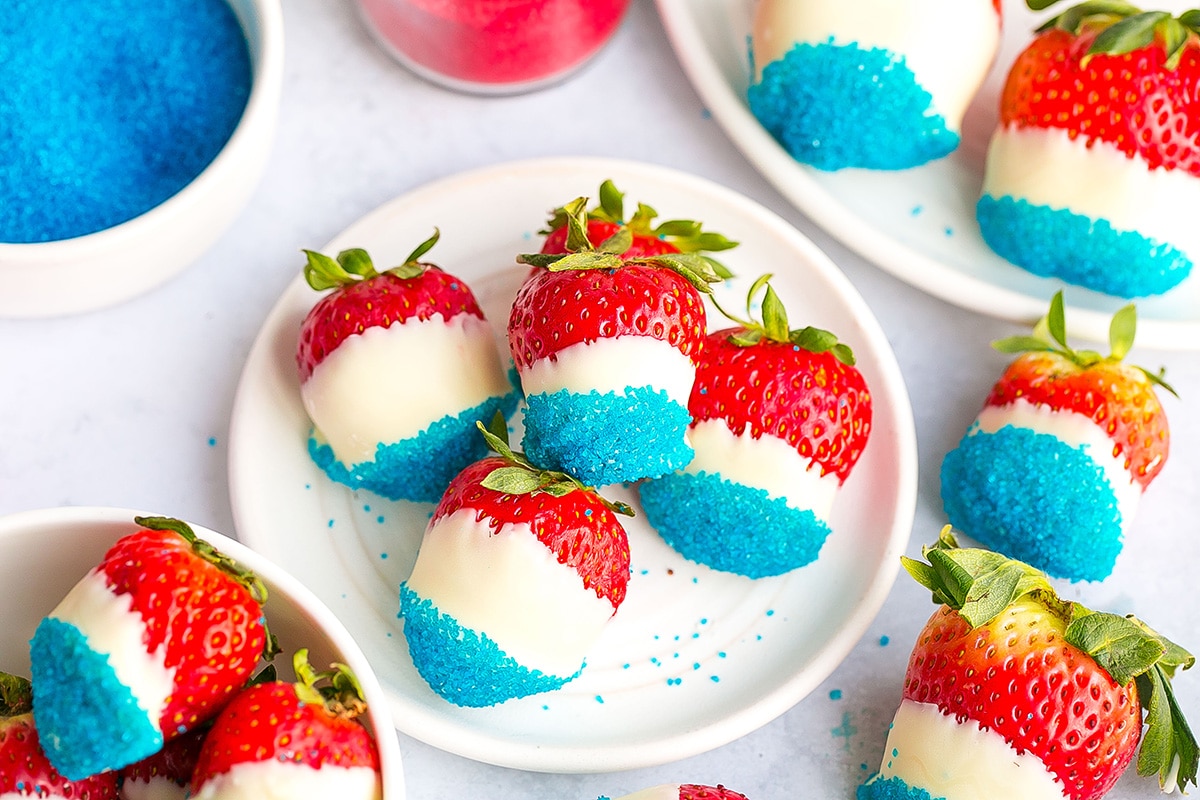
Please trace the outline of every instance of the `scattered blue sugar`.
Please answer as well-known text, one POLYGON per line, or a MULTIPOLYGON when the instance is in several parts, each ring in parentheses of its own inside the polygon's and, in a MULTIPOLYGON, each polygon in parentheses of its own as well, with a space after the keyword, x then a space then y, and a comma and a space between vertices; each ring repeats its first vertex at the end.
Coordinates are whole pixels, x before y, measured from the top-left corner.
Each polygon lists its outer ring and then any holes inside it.
POLYGON ((939 798, 934 798, 925 790, 918 787, 912 787, 899 778, 894 777, 880 780, 877 774, 857 789, 856 800, 943 800, 939 798))
POLYGON ((834 701, 842 699, 843 694, 840 689, 834 689, 829 692, 829 698, 834 701))
POLYGON ((160 3, 137 0, 8 0, 0 17, 0 242, 27 243, 68 239, 111 227, 157 206, 185 187, 210 163, 230 137, 242 115, 251 89, 251 64, 248 43, 234 13, 225 0, 160 3))
POLYGON ((85 636, 72 624, 53 618, 44 618, 36 630, 30 646, 31 673, 35 723, 47 757, 56 769, 70 780, 80 780, 106 769, 116 769, 144 758, 162 749, 163 739, 156 720, 152 721, 127 686, 120 682, 109 663, 108 657, 91 649, 85 636))
POLYGON ((216 437, 209 437, 208 441, 208 445, 211 447, 215 447, 218 441, 216 437))
POLYGON ((1193 263, 1189 257, 1171 244, 1151 239, 1135 231, 1119 231, 1106 219, 1095 219, 1063 209, 1055 209, 1008 196, 998 198, 985 194, 977 203, 976 214, 984 241, 999 255, 1014 264, 1042 277, 1056 277, 1066 282, 1123 298, 1140 297, 1165 293, 1190 275, 1193 263))
POLYGON ((947 155, 958 146, 960 137, 932 107, 932 96, 919 83, 904 58, 884 49, 846 45, 798 43, 780 59, 764 66, 761 82, 750 86, 747 95, 751 111, 768 132, 797 160, 827 171, 850 167, 892 170, 913 167, 947 155))
POLYGON ((684 437, 692 418, 686 407, 672 400, 664 390, 641 387, 628 389, 625 394, 591 392, 585 394, 563 391, 526 397, 524 451, 529 459, 540 466, 566 472, 588 485, 601 486, 659 476, 684 466, 691 461, 694 452, 684 437))
POLYGON ((570 676, 556 676, 522 666, 485 634, 461 626, 452 616, 441 613, 429 600, 420 597, 405 584, 400 585, 400 615, 405 620, 404 629, 413 663, 419 673, 435 692, 451 703, 467 707, 492 706, 512 699, 557 689, 580 674, 583 667, 570 676))
POLYGON ((757 578, 785 573, 814 561, 831 530, 810 511, 793 509, 781 498, 770 497, 766 491, 723 479, 720 474, 700 473, 676 473, 642 483, 639 487, 641 501, 647 520, 667 543, 686 558, 719 570, 757 578))
POLYGON ((949 523, 991 549, 1032 564, 1053 576, 1073 580, 1102 580, 1110 574, 1122 546, 1122 523, 1114 492, 1102 470, 1083 447, 1073 448, 1053 436, 1007 425, 996 432, 968 434, 944 459, 941 469, 941 494, 949 523))
POLYGON ((849 751, 851 738, 859 731, 856 727, 852 725, 850 712, 843 712, 841 725, 831 730, 832 736, 846 739, 842 749, 849 751))
POLYGON ((396 442, 378 444, 374 460, 348 467, 337 458, 330 446, 310 436, 307 449, 314 462, 333 480, 356 489, 365 489, 392 500, 407 500, 417 502, 438 502, 452 479, 464 468, 487 454, 487 447, 476 426, 477 421, 489 422, 499 409, 507 418, 516 409, 517 397, 514 392, 503 396, 490 398, 480 405, 455 415, 447 415, 413 437, 396 442))
POLYGON ((879 640, 879 644, 881 647, 885 647, 889 645, 891 639, 886 635, 882 635, 879 640))

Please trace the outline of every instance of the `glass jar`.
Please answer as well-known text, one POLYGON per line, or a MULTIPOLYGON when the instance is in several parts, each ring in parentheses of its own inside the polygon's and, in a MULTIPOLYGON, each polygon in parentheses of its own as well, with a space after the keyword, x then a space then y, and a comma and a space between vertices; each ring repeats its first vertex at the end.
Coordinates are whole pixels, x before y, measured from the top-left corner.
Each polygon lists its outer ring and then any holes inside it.
POLYGON ((616 31, 630 0, 358 0, 362 15, 373 34, 392 55, 413 72, 433 82, 457 90, 485 94, 511 94, 537 89, 562 79, 593 56, 616 31))

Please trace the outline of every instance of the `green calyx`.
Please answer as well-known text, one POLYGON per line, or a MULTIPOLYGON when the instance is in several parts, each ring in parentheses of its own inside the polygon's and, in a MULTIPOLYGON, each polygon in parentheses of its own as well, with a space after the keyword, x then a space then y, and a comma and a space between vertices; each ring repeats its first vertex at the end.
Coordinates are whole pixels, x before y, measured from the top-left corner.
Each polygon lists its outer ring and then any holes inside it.
MULTIPOLYGON (((157 516, 153 517, 144 517, 134 517, 135 524, 150 530, 174 532, 186 541, 197 556, 207 562, 212 564, 230 576, 247 589, 253 599, 261 606, 266 603, 268 596, 267 587, 255 573, 223 553, 210 543, 196 535, 194 531, 186 522, 173 518, 157 516)), ((263 658, 268 661, 272 660, 280 651, 277 640, 269 630, 264 618, 262 622, 265 636, 263 658)))
MULTIPOLYGON (((680 253, 661 254, 653 257, 625 259, 621 255, 632 246, 634 227, 625 225, 598 246, 593 246, 588 238, 587 229, 589 214, 587 208, 588 198, 579 197, 559 209, 554 220, 567 227, 566 254, 550 254, 540 253, 522 254, 517 257, 517 262, 548 269, 553 272, 598 269, 615 270, 631 264, 647 265, 672 270, 686 279, 697 289, 711 294, 711 285, 732 276, 730 272, 716 260, 700 254, 697 250, 688 251, 682 247, 680 253)), ((710 246, 703 249, 726 249, 737 244, 719 237, 725 245, 710 246)), ((674 221, 663 225, 684 225, 682 221, 674 221)), ((678 247, 679 242, 672 240, 678 247)))
POLYGON ((0 718, 16 717, 32 712, 32 687, 30 681, 26 678, 6 673, 0 671, 0 718))
POLYGON ((307 704, 324 706, 330 713, 343 718, 354 719, 366 711, 367 706, 361 685, 349 666, 336 662, 331 664, 328 670, 318 672, 308 661, 308 649, 298 649, 293 657, 293 668, 297 681, 293 684, 297 697, 307 704))
POLYGON ((1066 623, 1065 641, 1087 654, 1122 687, 1135 681, 1147 725, 1138 757, 1138 771, 1140 775, 1158 774, 1163 789, 1197 783, 1200 750, 1172 692, 1171 680, 1178 669, 1190 669, 1196 658, 1134 617, 1092 611, 1080 604, 1060 599, 1046 575, 1023 562, 983 549, 960 548, 949 526, 945 526, 936 543, 921 550, 926 562, 902 556, 902 565, 916 581, 932 592, 934 602, 954 608, 973 628, 988 624, 1018 599, 1031 596, 1066 623))
MULTIPOLYGON (((1037 29, 1039 33, 1057 28, 1077 35, 1085 28, 1098 31, 1083 60, 1099 54, 1119 55, 1149 46, 1157 41, 1161 43, 1167 55, 1166 66, 1170 69, 1177 67, 1189 38, 1200 34, 1200 10, 1190 10, 1176 17, 1165 11, 1145 11, 1127 3, 1104 0, 1091 0, 1072 7, 1052 18, 1037 29)), ((1055 5, 1060 0, 1026 0, 1028 7, 1036 11, 1055 5)))
MULTIPOLYGON (((1136 335, 1136 306, 1131 303, 1117 311, 1110 322, 1109 335, 1110 353, 1107 357, 1093 350, 1075 350, 1068 345, 1063 298, 1061 289, 1052 298, 1048 313, 1035 326, 1031 335, 1009 337, 992 342, 993 349, 1006 354, 1019 354, 1029 352, 1055 352, 1083 369, 1102 363, 1117 363, 1122 361, 1131 349, 1136 335)), ((1165 381, 1165 369, 1153 373, 1141 367, 1136 367, 1152 383, 1177 396, 1176 390, 1165 381)))
POLYGON ((750 347, 765 339, 780 343, 790 343, 814 353, 831 352, 842 363, 853 367, 855 359, 852 349, 839 341, 832 332, 810 326, 799 329, 790 329, 786 308, 770 284, 771 274, 763 274, 752 284, 747 294, 745 320, 727 312, 713 298, 712 303, 725 317, 741 326, 745 330, 728 338, 731 343, 740 347, 750 347), (761 321, 754 317, 753 308, 756 296, 762 290, 766 290, 761 303, 761 321))
MULTIPOLYGON (((319 291, 351 285, 380 275, 367 251, 360 248, 353 248, 339 252, 336 259, 312 250, 303 250, 307 258, 304 275, 309 287, 319 291)), ((440 230, 435 227, 433 235, 416 247, 401 264, 383 271, 402 279, 418 278, 429 266, 419 261, 437 242, 440 237, 440 230)))
POLYGON ((615 513, 630 517, 635 514, 631 506, 622 502, 609 500, 601 495, 592 487, 586 485, 566 473, 542 469, 532 464, 524 454, 513 450, 508 441, 507 423, 502 413, 496 412, 489 426, 477 421, 477 425, 490 449, 507 462, 508 466, 493 469, 480 484, 486 488, 506 494, 515 495, 532 494, 543 492, 556 497, 562 497, 574 491, 588 492, 598 498, 607 508, 615 513))

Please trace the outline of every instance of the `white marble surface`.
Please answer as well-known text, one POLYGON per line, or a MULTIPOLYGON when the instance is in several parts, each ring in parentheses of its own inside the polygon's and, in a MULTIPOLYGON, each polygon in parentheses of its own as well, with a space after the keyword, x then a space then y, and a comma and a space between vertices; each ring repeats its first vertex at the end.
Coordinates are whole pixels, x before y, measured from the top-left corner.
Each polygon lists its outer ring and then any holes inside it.
MULTIPOLYGON (((299 248, 319 246, 363 214, 408 189, 465 169, 526 157, 581 154, 627 158, 688 170, 715 180, 776 210, 828 252, 864 295, 890 337, 911 392, 920 449, 919 499, 910 555, 936 536, 942 520, 936 475, 943 454, 955 444, 1007 359, 987 349, 991 339, 1019 332, 1021 327, 970 313, 927 297, 851 254, 799 215, 749 166, 708 116, 674 59, 651 0, 636 0, 612 44, 583 71, 558 87, 515 98, 482 98, 449 93, 413 78, 379 51, 362 27, 349 0, 285 0, 287 63, 280 133, 263 182, 239 220, 204 258, 171 283, 117 307, 67 319, 0 322, 0 514, 58 505, 104 505, 145 508, 187 518, 223 532, 234 532, 225 469, 228 421, 242 362, 267 311, 300 268, 299 248)), ((867 770, 876 768, 912 641, 932 608, 925 592, 902 575, 873 626, 839 669, 808 698, 760 730, 709 753, 649 769, 610 774, 552 775, 521 772, 467 761, 401 737, 410 796, 416 800, 483 795, 586 800, 668 782, 723 783, 756 799, 849 797, 867 770)), ((1200 584, 1191 574, 1200 560, 1200 422, 1200 358, 1196 353, 1135 350, 1132 359, 1149 367, 1164 366, 1183 399, 1166 398, 1173 436, 1172 459, 1148 493, 1115 575, 1103 584, 1070 587, 1067 594, 1109 611, 1136 611, 1166 634, 1200 651, 1200 584)), ((1182 705, 1200 725, 1200 669, 1175 681, 1182 705)), ((1125 778, 1109 797, 1148 798, 1158 793, 1155 781, 1125 778)))

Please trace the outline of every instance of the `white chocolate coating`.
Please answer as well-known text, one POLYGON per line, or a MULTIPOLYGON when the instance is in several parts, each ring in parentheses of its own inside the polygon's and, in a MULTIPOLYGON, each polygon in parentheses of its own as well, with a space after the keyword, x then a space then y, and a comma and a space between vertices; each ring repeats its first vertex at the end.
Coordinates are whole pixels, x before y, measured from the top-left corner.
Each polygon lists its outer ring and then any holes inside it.
POLYGON ((591 392, 625 394, 628 388, 651 387, 665 391, 671 400, 686 406, 695 377, 695 366, 689 358, 665 341, 646 336, 621 336, 614 338, 574 344, 558 352, 554 358, 541 358, 520 374, 522 385, 526 395, 549 394, 563 390, 579 393, 591 392))

